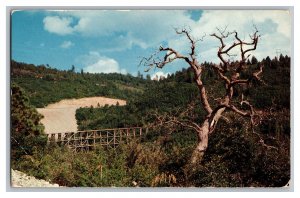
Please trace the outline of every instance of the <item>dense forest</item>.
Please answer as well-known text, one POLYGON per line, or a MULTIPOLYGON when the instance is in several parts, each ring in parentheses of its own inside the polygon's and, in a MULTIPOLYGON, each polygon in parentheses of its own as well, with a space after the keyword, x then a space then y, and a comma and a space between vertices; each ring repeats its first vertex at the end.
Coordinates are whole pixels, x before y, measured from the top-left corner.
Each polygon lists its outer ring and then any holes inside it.
MULTIPOLYGON (((246 86, 240 88, 235 91, 237 99, 243 93, 253 105, 259 114, 259 122, 254 126, 255 132, 250 129, 248 119, 228 111, 220 121, 210 138, 208 148, 202 160, 192 172, 187 164, 196 142, 196 135, 192 130, 182 126, 175 126, 159 125, 157 121, 158 116, 170 117, 174 116, 182 120, 188 118, 194 121, 202 120, 205 114, 200 104, 199 93, 196 86, 193 82, 194 76, 191 69, 183 69, 159 81, 152 81, 148 78, 144 79, 141 75, 134 77, 130 75, 112 74, 100 74, 76 73, 73 67, 68 71, 61 71, 45 66, 37 66, 11 61, 13 90, 12 101, 25 100, 24 105, 12 105, 12 112, 20 113, 20 108, 26 108, 34 117, 36 124, 38 119, 33 107, 42 107, 50 103, 67 98, 78 98, 88 96, 105 96, 124 99, 128 101, 126 106, 107 106, 96 108, 81 108, 77 110, 76 115, 79 130, 135 126, 147 126, 151 130, 142 141, 133 141, 128 144, 123 144, 114 149, 110 149, 99 147, 92 151, 79 153, 73 153, 66 148, 61 148, 54 144, 44 145, 38 150, 36 145, 25 154, 22 149, 13 152, 18 153, 18 157, 12 156, 12 167, 40 178, 46 179, 64 186, 92 186, 97 187, 120 186, 134 186, 157 187, 162 186, 185 187, 189 186, 206 187, 280 187, 286 185, 290 178, 290 57, 281 55, 272 59, 267 57, 259 62, 254 56, 247 63, 251 71, 240 74, 246 76, 260 64, 264 64, 263 75, 263 84, 254 79, 246 86), (187 116, 181 113, 192 107, 187 116), (103 169, 100 174, 99 168, 100 164, 103 169), (29 100, 25 97, 19 95, 27 95, 29 100), (19 100, 13 100, 16 96, 19 100)), ((205 62, 203 77, 209 92, 217 93, 208 99, 213 103, 224 92, 223 85, 209 63, 205 62)), ((18 126, 13 123, 12 128, 12 134, 19 134, 18 126)), ((35 136, 40 137, 41 131, 40 127, 35 136)), ((39 141, 33 144, 43 144, 39 141)))
POLYGON ((20 86, 24 89, 30 99, 30 103, 37 108, 46 106, 51 103, 57 102, 63 99, 88 97, 91 96, 104 96, 122 99, 128 99, 133 97, 137 97, 143 92, 146 85, 150 84, 150 76, 146 76, 148 80, 144 80, 140 73, 137 78, 129 74, 128 75, 124 75, 116 73, 106 74, 93 74, 84 72, 76 73, 75 70, 75 66, 72 66, 70 70, 66 71, 62 71, 52 68, 48 65, 42 65, 36 66, 32 64, 21 63, 11 60, 11 81, 20 86))

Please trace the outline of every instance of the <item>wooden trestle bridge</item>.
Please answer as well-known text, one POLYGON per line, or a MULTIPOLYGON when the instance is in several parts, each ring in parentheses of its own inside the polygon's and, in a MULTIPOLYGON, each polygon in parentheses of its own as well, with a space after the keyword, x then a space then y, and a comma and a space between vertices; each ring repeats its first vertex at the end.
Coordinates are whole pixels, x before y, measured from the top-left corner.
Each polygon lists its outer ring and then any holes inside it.
POLYGON ((133 139, 141 138, 148 132, 148 128, 136 127, 129 128, 120 128, 108 129, 92 130, 72 132, 56 133, 48 134, 48 143, 54 142, 60 146, 66 146, 76 152, 79 151, 85 151, 90 150, 99 145, 110 147, 115 147, 122 142, 126 143, 133 139))

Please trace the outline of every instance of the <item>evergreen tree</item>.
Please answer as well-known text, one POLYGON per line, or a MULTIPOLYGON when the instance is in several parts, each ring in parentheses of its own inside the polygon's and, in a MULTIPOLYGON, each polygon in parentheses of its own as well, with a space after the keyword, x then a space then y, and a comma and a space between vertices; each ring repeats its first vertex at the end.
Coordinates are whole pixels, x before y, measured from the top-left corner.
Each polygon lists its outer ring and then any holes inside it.
POLYGON ((35 149, 42 150, 47 142, 47 138, 44 134, 43 129, 44 131, 44 126, 39 122, 42 117, 36 110, 29 105, 29 101, 23 90, 15 84, 12 84, 11 91, 11 152, 11 156, 12 160, 17 160, 23 155, 31 155, 35 149))
POLYGON ((247 61, 247 65, 251 65, 251 63, 249 59, 247 61))
POLYGON ((277 57, 275 56, 273 60, 272 58, 271 64, 271 68, 272 68, 276 69, 279 65, 279 62, 277 57))
POLYGON ((146 78, 149 82, 151 80, 151 76, 148 74, 147 73, 146 78))
POLYGON ((73 64, 72 67, 70 71, 73 73, 75 73, 75 66, 73 64))
POLYGON ((270 67, 271 65, 271 60, 269 56, 267 56, 265 62, 266 66, 270 67))
POLYGON ((143 79, 143 73, 142 75, 140 71, 138 71, 137 76, 137 78, 143 79))
POLYGON ((254 56, 252 56, 251 61, 252 66, 253 65, 258 63, 258 61, 256 57, 254 56))

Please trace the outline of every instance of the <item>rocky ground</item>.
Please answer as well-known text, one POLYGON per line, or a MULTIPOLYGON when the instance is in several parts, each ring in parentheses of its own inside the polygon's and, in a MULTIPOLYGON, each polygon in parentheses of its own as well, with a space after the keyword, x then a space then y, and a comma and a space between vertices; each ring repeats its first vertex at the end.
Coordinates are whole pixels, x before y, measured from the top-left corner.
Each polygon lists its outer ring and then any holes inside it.
POLYGON ((52 184, 47 181, 43 180, 36 179, 35 177, 29 176, 22 172, 15 170, 12 169, 11 172, 11 186, 14 187, 59 187, 59 185, 57 184, 52 184))

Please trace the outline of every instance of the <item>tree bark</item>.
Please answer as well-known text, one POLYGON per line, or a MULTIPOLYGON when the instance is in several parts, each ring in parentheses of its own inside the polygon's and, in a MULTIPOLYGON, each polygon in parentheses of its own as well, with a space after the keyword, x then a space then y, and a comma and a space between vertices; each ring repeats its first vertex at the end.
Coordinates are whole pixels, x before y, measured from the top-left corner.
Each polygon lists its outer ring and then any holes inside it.
POLYGON ((196 164, 201 162, 205 152, 208 146, 208 142, 209 128, 209 123, 208 119, 206 119, 197 133, 198 138, 197 145, 192 154, 190 162, 192 164, 196 164))
MULTIPOLYGON (((208 146, 208 143, 209 135, 213 132, 218 121, 221 117, 226 108, 224 107, 220 108, 216 111, 214 113, 213 111, 211 115, 204 120, 200 128, 197 132, 198 142, 197 140, 197 145, 192 154, 190 161, 191 164, 194 164, 201 163, 202 160, 205 152, 208 146)), ((228 102, 229 101, 224 102, 227 104, 228 102)))
POLYGON ((241 39, 236 31, 230 32, 226 32, 226 28, 222 31, 217 28, 218 34, 214 33, 210 35, 219 40, 221 45, 217 53, 222 63, 219 66, 215 65, 212 66, 214 70, 220 78, 224 82, 226 93, 221 99, 217 107, 212 107, 208 96, 209 94, 206 90, 205 85, 202 81, 202 73, 205 67, 198 62, 195 52, 196 42, 188 30, 184 29, 180 31, 176 30, 176 33, 185 35, 190 42, 191 46, 191 51, 187 57, 170 47, 160 47, 157 53, 155 53, 148 58, 143 58, 141 62, 150 69, 153 67, 161 68, 177 59, 184 60, 192 69, 194 73, 194 79, 200 93, 201 102, 202 106, 206 113, 206 117, 202 123, 195 123, 194 120, 190 120, 190 124, 185 124, 175 119, 171 121, 195 129, 198 137, 197 145, 192 154, 189 165, 193 169, 195 165, 201 162, 208 145, 208 136, 213 132, 218 121, 226 109, 231 110, 243 116, 251 117, 251 124, 254 111, 252 105, 247 101, 242 98, 241 105, 245 104, 250 107, 250 111, 241 110, 232 104, 232 100, 234 89, 234 87, 242 84, 249 83, 252 78, 262 81, 258 75, 262 73, 262 66, 260 66, 260 70, 253 73, 251 78, 245 79, 241 79, 240 74, 244 69, 249 69, 245 63, 250 56, 249 52, 256 50, 259 37, 258 31, 255 26, 255 32, 250 37, 249 43, 241 39), (240 54, 240 60, 234 63, 229 60, 232 50, 238 48, 239 48, 240 54), (225 45, 225 39, 232 37, 236 40, 230 45, 225 45), (156 58, 158 52, 166 52, 163 58, 164 59, 156 58))

